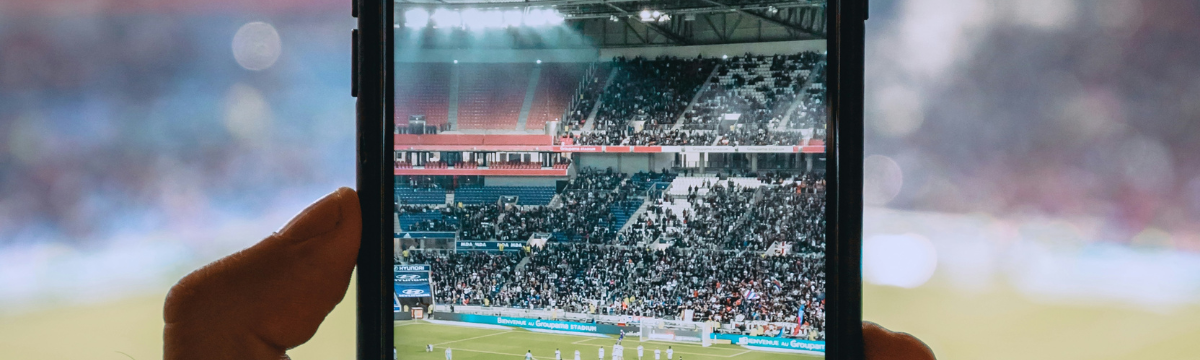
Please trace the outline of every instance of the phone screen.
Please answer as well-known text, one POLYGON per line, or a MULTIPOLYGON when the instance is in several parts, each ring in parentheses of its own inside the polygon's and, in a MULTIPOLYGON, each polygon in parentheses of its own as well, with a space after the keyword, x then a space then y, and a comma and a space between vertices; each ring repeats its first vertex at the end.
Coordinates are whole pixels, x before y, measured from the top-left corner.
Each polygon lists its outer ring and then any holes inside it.
POLYGON ((827 127, 825 2, 780 1, 733 5, 716 2, 548 1, 536 2, 395 3, 394 45, 394 328, 396 357, 403 359, 786 359, 825 356, 826 132, 827 127))

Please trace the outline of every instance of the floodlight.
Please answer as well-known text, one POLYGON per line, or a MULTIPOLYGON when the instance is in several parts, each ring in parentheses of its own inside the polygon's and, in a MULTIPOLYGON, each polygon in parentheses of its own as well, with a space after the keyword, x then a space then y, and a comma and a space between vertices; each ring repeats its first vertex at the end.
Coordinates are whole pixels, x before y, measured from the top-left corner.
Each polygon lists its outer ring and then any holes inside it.
POLYGON ((416 8, 417 9, 412 9, 405 12, 405 26, 412 28, 421 28, 426 26, 429 24, 430 16, 428 12, 424 9, 416 8))
POLYGON ((460 26, 462 22, 461 14, 457 11, 445 9, 438 9, 431 16, 432 20, 439 26, 451 27, 460 26))
POLYGON ((545 15, 547 20, 547 24, 554 26, 561 25, 565 21, 565 17, 560 13, 554 10, 546 10, 545 15))
POLYGON ((505 26, 512 27, 517 27, 521 26, 522 22, 522 11, 515 9, 511 10, 507 10, 503 12, 503 22, 505 26))
POLYGON ((546 16, 546 11, 541 9, 531 9, 524 15, 524 25, 529 26, 540 26, 549 22, 546 16))
POLYGON ((462 21, 464 26, 469 26, 473 28, 477 28, 482 27, 486 17, 483 12, 477 9, 465 9, 461 14, 462 21))
POLYGON ((663 14, 662 16, 658 18, 658 21, 661 22, 666 22, 670 21, 671 18, 669 14, 663 14))
POLYGON ((654 18, 657 18, 661 16, 661 13, 658 11, 656 10, 651 12, 651 16, 654 18))
POLYGON ((613 22, 617 22, 619 21, 618 17, 614 15, 610 15, 609 20, 613 22))

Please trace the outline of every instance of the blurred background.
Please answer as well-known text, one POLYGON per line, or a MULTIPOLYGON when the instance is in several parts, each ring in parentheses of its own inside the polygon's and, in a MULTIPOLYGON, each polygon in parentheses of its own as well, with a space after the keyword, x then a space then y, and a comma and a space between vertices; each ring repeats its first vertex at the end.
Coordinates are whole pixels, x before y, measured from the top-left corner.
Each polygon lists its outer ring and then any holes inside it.
MULTIPOLYGON (((864 318, 923 338, 942 359, 1172 359, 1200 357, 1200 173, 1200 3, 1184 0, 1135 1, 1033 0, 872 0, 867 42, 864 275, 864 318)), ((167 289, 189 270, 258 241, 320 195, 354 183, 354 101, 349 95, 350 2, 325 0, 205 1, 6 0, 0 3, 0 357, 8 359, 148 359, 161 357, 161 304, 167 289)), ((351 293, 309 343, 290 352, 295 359, 352 359, 354 302, 351 293)))

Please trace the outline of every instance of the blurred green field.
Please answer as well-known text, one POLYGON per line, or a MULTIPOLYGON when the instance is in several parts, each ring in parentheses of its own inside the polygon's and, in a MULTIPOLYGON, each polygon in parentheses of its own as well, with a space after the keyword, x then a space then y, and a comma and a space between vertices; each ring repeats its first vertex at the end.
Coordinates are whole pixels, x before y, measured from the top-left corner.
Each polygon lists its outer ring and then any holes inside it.
MULTIPOLYGON (((944 282, 932 281, 918 289, 904 289, 866 285, 864 289, 864 316, 895 330, 911 332, 929 344, 940 359, 1200 359, 1200 307, 1190 306, 1157 313, 1123 305, 1101 304, 1088 305, 1039 303, 1006 289, 966 292, 948 287, 944 282)), ((161 358, 162 304, 164 292, 90 306, 57 306, 21 314, 0 315, 0 359, 85 359, 140 360, 161 358)), ((311 341, 291 351, 292 358, 299 360, 354 359, 354 297, 352 291, 329 317, 311 341)), ((532 338, 561 343, 563 336, 526 332, 532 338)), ((607 343, 602 338, 587 342, 589 351, 580 350, 585 355, 596 356, 594 346, 607 343)), ((422 359, 424 342, 418 344, 413 359, 422 359)), ((524 349, 505 349, 497 352, 524 354, 524 349)), ((469 359, 466 351, 457 351, 455 359, 469 359)), ((442 360, 440 352, 429 355, 442 360)))
MULTIPOLYGON (((616 337, 599 337, 537 332, 520 329, 504 330, 475 328, 418 321, 414 322, 398 322, 395 331, 398 357, 402 359, 421 359, 444 360, 444 350, 451 347, 454 360, 511 359, 524 359, 525 351, 531 351, 535 359, 543 360, 554 359, 554 349, 560 349, 564 359, 573 359, 574 350, 579 350, 583 359, 597 359, 599 347, 604 347, 606 352, 605 360, 611 359, 613 345, 616 337), (425 344, 434 344, 434 352, 426 352, 425 344)), ((666 359, 667 346, 673 347, 675 359, 717 360, 722 359, 757 360, 817 359, 821 357, 754 351, 735 345, 714 345, 706 348, 698 344, 669 343, 656 341, 640 342, 635 338, 627 337, 622 343, 626 360, 636 360, 636 349, 639 344, 645 347, 645 359, 652 359, 655 347, 663 351, 662 359, 666 359)))

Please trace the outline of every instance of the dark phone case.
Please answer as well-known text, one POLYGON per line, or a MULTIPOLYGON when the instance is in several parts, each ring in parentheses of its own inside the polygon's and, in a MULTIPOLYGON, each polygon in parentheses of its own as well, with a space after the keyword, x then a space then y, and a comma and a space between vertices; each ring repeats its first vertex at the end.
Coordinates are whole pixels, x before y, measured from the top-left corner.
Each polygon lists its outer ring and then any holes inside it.
MULTIPOLYGON (((389 359, 393 344, 391 278, 383 272, 393 264, 393 242, 380 240, 392 230, 391 218, 383 216, 391 210, 394 189, 391 183, 391 162, 384 156, 394 145, 390 130, 393 126, 393 80, 389 65, 393 63, 392 45, 393 1, 353 0, 353 13, 358 19, 358 30, 353 39, 352 94, 357 96, 357 187, 363 218, 362 245, 359 250, 357 280, 357 358, 361 360, 389 359)), ((828 135, 827 173, 836 175, 827 184, 829 197, 827 239, 837 239, 828 243, 826 253, 827 300, 826 357, 830 359, 861 359, 863 355, 861 331, 861 256, 863 127, 864 23, 867 17, 867 0, 828 0, 826 25, 835 27, 828 40, 828 56, 832 58, 827 68, 830 119, 834 119, 828 135)))
POLYGON ((863 358, 861 297, 862 193, 864 42, 865 21, 867 17, 867 0, 855 1, 829 0, 827 24, 833 24, 835 30, 829 35, 828 56, 833 57, 827 69, 828 93, 834 95, 829 103, 830 119, 836 119, 827 138, 834 151, 827 151, 827 173, 836 174, 827 189, 831 197, 827 211, 828 225, 826 239, 837 239, 828 243, 826 251, 828 314, 826 328, 826 356, 830 359, 859 359, 863 358))
POLYGON ((391 221, 383 216, 390 211, 393 189, 389 182, 392 176, 385 160, 385 151, 394 145, 389 130, 393 125, 391 104, 392 91, 391 70, 387 65, 393 63, 390 50, 393 15, 393 1, 352 0, 355 4, 353 12, 358 18, 357 36, 353 36, 352 94, 356 94, 357 156, 356 163, 357 187, 363 219, 362 240, 357 262, 357 359, 390 359, 393 336, 390 289, 392 278, 385 275, 392 263, 393 245, 391 241, 379 241, 392 231, 391 221))

